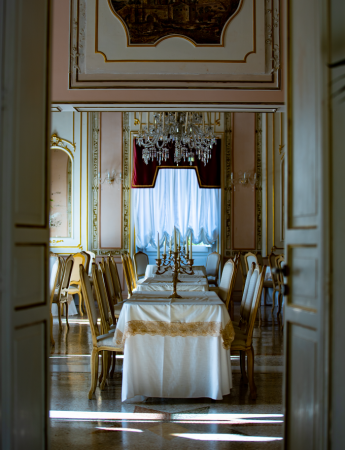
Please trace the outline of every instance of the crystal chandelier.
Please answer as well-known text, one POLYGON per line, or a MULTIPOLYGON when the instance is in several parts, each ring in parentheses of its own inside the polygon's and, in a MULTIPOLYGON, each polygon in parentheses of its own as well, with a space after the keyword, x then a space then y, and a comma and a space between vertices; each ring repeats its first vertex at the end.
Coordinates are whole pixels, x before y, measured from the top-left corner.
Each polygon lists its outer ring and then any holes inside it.
POLYGON ((174 163, 178 164, 182 161, 188 160, 191 166, 196 157, 206 165, 211 157, 211 151, 216 141, 213 128, 210 124, 210 120, 206 125, 204 113, 186 112, 162 112, 153 114, 154 123, 151 125, 148 119, 148 125, 142 128, 142 117, 140 112, 140 127, 139 134, 136 140, 137 144, 143 147, 142 157, 146 164, 151 160, 157 159, 159 165, 169 158, 169 151, 173 144, 175 144, 174 159, 174 163))

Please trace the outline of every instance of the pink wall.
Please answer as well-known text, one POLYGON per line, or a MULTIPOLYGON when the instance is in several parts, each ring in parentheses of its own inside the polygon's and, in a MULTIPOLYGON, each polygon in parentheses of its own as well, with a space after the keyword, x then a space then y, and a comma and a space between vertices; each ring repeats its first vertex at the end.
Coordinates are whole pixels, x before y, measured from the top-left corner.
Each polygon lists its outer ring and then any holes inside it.
MULTIPOLYGON (((99 227, 100 233, 99 238, 100 244, 100 248, 113 249, 122 249, 122 186, 115 183, 109 184, 105 182, 99 191, 99 227)), ((118 173, 122 172, 122 112, 106 112, 100 114, 100 137, 99 160, 99 168, 102 178, 106 176, 107 172, 114 170, 118 173)))
MULTIPOLYGON (((232 191, 232 247, 234 250, 249 249, 256 249, 256 211, 255 190, 250 186, 236 186, 236 189, 232 191)), ((233 153, 232 168, 235 179, 238 175, 238 172, 250 172, 254 173, 256 169, 256 146, 255 113, 234 113, 233 118, 233 153)))
POLYGON ((50 228, 50 237, 68 237, 68 218, 67 214, 68 202, 68 168, 69 156, 62 150, 52 149, 51 154, 51 188, 50 199, 53 200, 50 204, 50 214, 58 214, 58 220, 62 222, 60 226, 50 228))
MULTIPOLYGON (((80 89, 68 90, 69 38, 69 30, 70 0, 53 0, 53 19, 52 52, 53 57, 52 66, 52 103, 71 103, 84 102, 88 103, 134 102, 139 103, 154 102, 159 103, 163 102, 180 103, 190 102, 233 103, 284 103, 284 90, 271 91, 230 90, 196 90, 192 89, 180 90, 90 90, 80 89)), ((284 61, 283 48, 280 60, 284 61)), ((284 80, 282 80, 282 86, 284 86, 284 80)))

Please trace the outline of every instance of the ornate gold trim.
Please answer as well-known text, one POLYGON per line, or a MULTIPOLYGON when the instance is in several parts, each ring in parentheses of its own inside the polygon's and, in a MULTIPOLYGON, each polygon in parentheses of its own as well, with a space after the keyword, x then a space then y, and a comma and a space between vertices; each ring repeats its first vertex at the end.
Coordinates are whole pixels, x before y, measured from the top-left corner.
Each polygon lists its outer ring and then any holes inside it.
MULTIPOLYGON (((161 63, 170 62, 174 63, 179 62, 188 63, 186 62, 199 63, 245 63, 249 55, 256 52, 256 0, 253 0, 253 49, 245 55, 243 60, 190 60, 192 61, 184 60, 108 60, 106 54, 98 49, 98 18, 99 0, 96 0, 95 5, 95 52, 102 55, 105 63, 116 63, 139 62, 145 62, 161 63)), ((167 38, 178 37, 183 38, 192 43, 196 47, 222 47, 225 45, 200 45, 196 44, 190 39, 181 35, 175 35, 162 38, 154 45, 128 45, 128 34, 126 25, 120 17, 115 13, 110 5, 108 0, 108 4, 113 14, 120 20, 126 31, 127 41, 127 47, 154 47, 167 38)), ((242 0, 236 13, 231 17, 229 19, 227 23, 224 27, 224 32, 234 16, 237 15, 243 4, 243 0, 242 0)), ((224 39, 224 35, 222 32, 222 40, 224 39)))
POLYGON ((225 189, 226 194, 224 197, 225 225, 225 242, 226 256, 230 256, 229 250, 231 249, 231 235, 232 231, 231 222, 232 192, 230 185, 231 174, 232 170, 232 113, 224 113, 225 127, 225 138, 226 142, 225 163, 225 167, 226 173, 225 178, 226 182, 225 189))
MULTIPOLYGON (((262 179, 262 113, 256 113, 256 168, 257 178, 261 183, 262 179)), ((258 251, 262 251, 262 188, 256 188, 256 247, 258 251)))
POLYGON ((50 148, 59 148, 63 150, 70 155, 73 160, 74 158, 73 152, 74 153, 76 149, 76 144, 69 141, 63 138, 59 138, 57 134, 52 134, 50 144, 50 148))

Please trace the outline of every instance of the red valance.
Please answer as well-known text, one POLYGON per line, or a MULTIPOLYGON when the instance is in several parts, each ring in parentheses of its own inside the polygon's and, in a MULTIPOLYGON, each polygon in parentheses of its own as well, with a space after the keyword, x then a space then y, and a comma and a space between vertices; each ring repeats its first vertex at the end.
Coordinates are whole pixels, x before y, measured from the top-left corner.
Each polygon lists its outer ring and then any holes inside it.
POLYGON ((169 145, 169 157, 166 161, 162 161, 161 165, 158 164, 157 160, 151 161, 146 165, 142 157, 143 147, 137 145, 134 138, 133 151, 133 165, 132 188, 153 188, 155 185, 158 172, 159 169, 171 168, 178 169, 194 169, 196 172, 200 188, 221 188, 221 140, 217 138, 217 142, 213 147, 211 151, 211 157, 206 165, 196 157, 192 167, 188 161, 181 161, 177 167, 174 161, 174 157, 175 143, 169 145))

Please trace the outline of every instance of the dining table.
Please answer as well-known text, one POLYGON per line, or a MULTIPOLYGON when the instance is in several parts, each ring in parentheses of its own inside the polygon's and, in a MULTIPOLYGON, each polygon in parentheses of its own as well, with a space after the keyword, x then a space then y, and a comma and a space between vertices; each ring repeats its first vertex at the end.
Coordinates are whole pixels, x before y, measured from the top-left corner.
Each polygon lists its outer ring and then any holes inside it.
MULTIPOLYGON (((147 265, 144 279, 138 281, 135 292, 152 291, 171 291, 173 288, 173 275, 172 270, 170 267, 162 274, 157 273, 157 265, 147 265)), ((185 273, 179 274, 178 278, 177 289, 183 291, 208 291, 209 287, 205 268, 202 266, 193 266, 193 274, 191 275, 185 273)), ((161 271, 166 270, 162 266, 161 271)))
POLYGON ((170 299, 171 290, 164 291, 144 291, 133 294, 130 299, 124 302, 117 324, 114 336, 114 344, 124 350, 122 393, 122 400, 141 401, 146 397, 173 398, 193 398, 206 397, 219 400, 229 393, 232 386, 230 347, 234 337, 234 329, 226 306, 213 291, 177 291, 181 298, 170 299))

